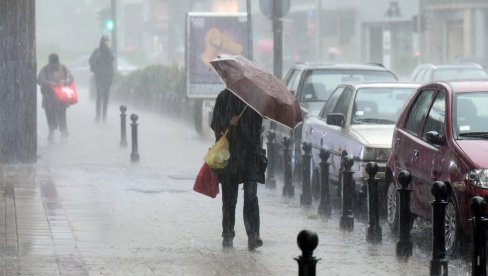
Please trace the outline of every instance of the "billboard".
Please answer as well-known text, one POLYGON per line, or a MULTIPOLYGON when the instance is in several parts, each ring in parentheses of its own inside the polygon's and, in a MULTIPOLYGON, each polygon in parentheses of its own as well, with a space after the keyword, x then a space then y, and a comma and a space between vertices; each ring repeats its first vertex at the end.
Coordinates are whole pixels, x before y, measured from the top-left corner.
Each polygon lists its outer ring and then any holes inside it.
POLYGON ((224 87, 223 83, 211 66, 209 62, 213 59, 222 54, 238 54, 248 58, 249 54, 248 43, 248 37, 247 14, 243 13, 224 14, 218 13, 198 13, 190 12, 187 16, 186 55, 187 91, 188 97, 199 98, 214 98, 224 87))

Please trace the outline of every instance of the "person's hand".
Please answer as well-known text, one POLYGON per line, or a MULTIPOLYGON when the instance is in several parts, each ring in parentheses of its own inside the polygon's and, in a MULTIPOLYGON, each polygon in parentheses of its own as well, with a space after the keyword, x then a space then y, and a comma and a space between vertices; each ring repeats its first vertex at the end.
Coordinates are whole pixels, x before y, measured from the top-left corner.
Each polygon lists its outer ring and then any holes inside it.
POLYGON ((238 123, 240 118, 238 117, 240 116, 233 116, 230 121, 229 125, 232 126, 237 126, 238 123))

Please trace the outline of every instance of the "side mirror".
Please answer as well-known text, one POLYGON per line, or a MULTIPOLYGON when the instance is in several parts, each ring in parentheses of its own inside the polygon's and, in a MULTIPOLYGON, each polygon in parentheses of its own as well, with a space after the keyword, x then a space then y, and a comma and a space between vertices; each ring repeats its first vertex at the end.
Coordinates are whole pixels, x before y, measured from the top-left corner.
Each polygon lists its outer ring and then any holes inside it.
POLYGON ((426 138, 426 141, 431 144, 438 145, 444 144, 443 143, 443 136, 441 135, 436 131, 430 131, 425 134, 426 138))
POLYGON ((344 114, 340 113, 331 113, 327 115, 326 119, 326 123, 330 125, 336 125, 334 126, 344 127, 345 123, 345 118, 344 114))

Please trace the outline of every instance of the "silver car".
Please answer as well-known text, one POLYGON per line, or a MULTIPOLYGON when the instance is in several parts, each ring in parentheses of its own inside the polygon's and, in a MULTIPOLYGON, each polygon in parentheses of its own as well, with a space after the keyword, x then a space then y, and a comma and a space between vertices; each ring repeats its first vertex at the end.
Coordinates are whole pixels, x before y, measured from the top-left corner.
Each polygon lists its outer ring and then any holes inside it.
POLYGON ((343 84, 338 86, 320 112, 318 116, 307 116, 304 121, 302 133, 303 141, 312 143, 312 184, 316 187, 319 176, 319 166, 320 162, 319 153, 322 148, 331 152, 330 183, 338 184, 341 166, 341 159, 345 154, 354 158, 353 175, 356 185, 356 192, 365 193, 363 180, 367 175, 364 168, 368 162, 374 161, 378 164, 379 170, 377 177, 384 180, 385 166, 390 153, 392 136, 395 124, 404 105, 419 85, 411 83, 390 82, 392 83, 365 83, 343 84))

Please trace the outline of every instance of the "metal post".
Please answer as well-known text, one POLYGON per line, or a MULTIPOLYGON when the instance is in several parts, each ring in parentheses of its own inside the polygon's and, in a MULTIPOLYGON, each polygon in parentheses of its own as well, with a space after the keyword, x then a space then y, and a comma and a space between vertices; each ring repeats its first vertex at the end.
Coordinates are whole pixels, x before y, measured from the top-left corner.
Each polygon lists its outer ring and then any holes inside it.
POLYGON ((299 270, 298 276, 316 276, 316 263, 321 259, 318 259, 313 256, 313 252, 316 248, 318 244, 318 235, 315 233, 308 230, 302 230, 297 237, 297 243, 302 252, 302 255, 294 259, 298 262, 299 270))
POLYGON ((293 197, 294 195, 294 188, 292 184, 292 177, 291 156, 291 150, 290 152, 291 139, 285 136, 284 138, 283 136, 282 142, 284 146, 284 180, 283 193, 283 197, 293 197))
POLYGON ((132 134, 132 146, 131 161, 134 162, 138 162, 139 160, 138 145, 137 128, 138 124, 136 122, 138 119, 138 115, 136 114, 131 114, 130 118, 132 122, 131 124, 132 134))
POLYGON ((303 206, 310 206, 312 202, 311 190, 310 183, 310 169, 311 155, 311 151, 312 147, 310 143, 306 142, 304 142, 302 148, 304 152, 303 157, 303 170, 302 193, 300 199, 300 205, 303 206))
POLYGON ((366 240, 371 243, 382 243, 382 229, 379 223, 378 188, 378 182, 379 178, 375 177, 378 171, 378 165, 374 162, 369 162, 366 166, 366 171, 370 177, 366 179, 368 184, 369 208, 369 224, 367 232, 366 240))
POLYGON ((340 221, 340 228, 343 230, 353 231, 354 227, 354 219, 352 211, 352 207, 355 187, 354 188, 354 183, 353 176, 354 172, 351 169, 354 163, 353 158, 347 155, 342 158, 342 164, 344 168, 343 177, 343 198, 342 215, 340 221))
POLYGON ((412 254, 412 244, 410 236, 411 215, 409 206, 410 204, 410 194, 412 190, 408 186, 411 181, 411 174, 407 171, 401 171, 398 175, 398 180, 402 186, 398 191, 400 200, 399 223, 400 228, 399 231, 399 239, 396 245, 396 256, 401 259, 408 259, 412 254))
POLYGON ((435 198, 435 200, 431 203, 433 207, 433 229, 432 227, 433 235, 433 246, 432 259, 430 265, 430 276, 448 276, 448 262, 446 258, 445 233, 445 215, 447 203, 447 186, 441 181, 435 181, 432 186, 431 191, 435 198))
POLYGON ((267 156, 268 160, 267 173, 265 184, 265 187, 269 189, 275 189, 276 187, 276 182, 274 168, 275 163, 274 154, 275 156, 274 149, 274 139, 276 135, 274 131, 273 130, 269 130, 266 135, 268 140, 267 147, 267 156))
POLYGON ((125 148, 127 147, 126 130, 126 113, 127 107, 123 105, 120 106, 121 116, 120 114, 121 120, 121 136, 120 147, 125 148))
POLYGON ((274 51, 274 75, 281 80, 282 76, 282 31, 283 27, 282 18, 282 0, 273 0, 273 25, 274 51))
POLYGON ((331 212, 329 192, 329 170, 330 164, 328 160, 330 156, 330 152, 324 149, 321 149, 319 155, 321 160, 320 167, 320 181, 321 185, 320 192, 320 203, 318 209, 319 215, 327 217, 331 217, 331 212))
POLYGON ((486 208, 486 202, 484 198, 479 196, 476 196, 471 199, 471 209, 474 216, 471 220, 473 225, 473 244, 472 267, 472 276, 487 276, 486 269, 486 230, 487 220, 484 215, 486 208))

